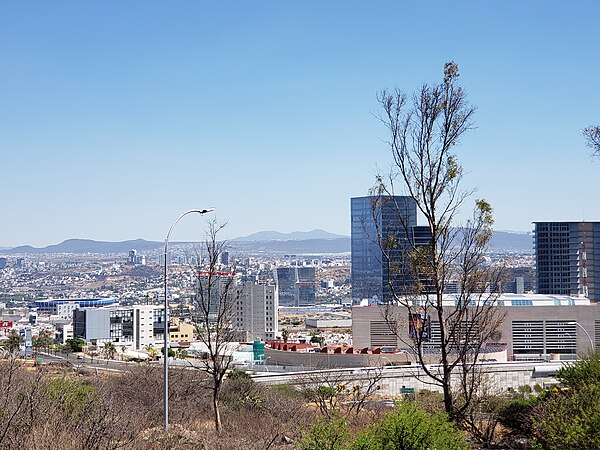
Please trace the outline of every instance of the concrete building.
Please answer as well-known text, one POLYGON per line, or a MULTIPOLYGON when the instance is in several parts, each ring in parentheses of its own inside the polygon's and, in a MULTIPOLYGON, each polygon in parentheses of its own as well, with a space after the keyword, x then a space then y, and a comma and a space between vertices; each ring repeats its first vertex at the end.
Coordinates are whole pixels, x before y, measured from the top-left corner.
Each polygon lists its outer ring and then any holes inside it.
MULTIPOLYGON (((506 349, 508 360, 544 360, 552 358, 571 358, 600 344, 600 307, 585 298, 577 297, 528 294, 504 294, 498 298, 498 313, 504 316, 504 320, 493 340, 485 345, 490 348, 506 349)), ((352 311, 352 323, 353 345, 358 348, 387 346, 402 349, 409 349, 410 339, 408 325, 409 319, 406 311, 406 322, 395 323, 390 327, 384 318, 383 307, 376 305, 363 307, 354 307, 352 311), (399 330, 398 334, 390 332, 395 326, 399 330)), ((423 345, 434 353, 439 346, 439 324, 434 317, 430 317, 430 340, 423 345)), ((454 295, 444 295, 444 306, 451 311, 455 300, 454 295)), ((398 310, 393 316, 401 319, 406 308, 394 307, 398 310)))
POLYGON ((541 294, 572 295, 581 295, 595 302, 600 301, 600 249, 600 222, 534 222, 534 243, 536 259, 537 281, 537 292, 541 294))
POLYGON ((179 318, 171 318, 169 326, 169 343, 181 343, 183 342, 188 343, 194 340, 194 325, 190 323, 186 323, 182 322, 179 318))
POLYGON ((112 342, 117 346, 124 346, 134 350, 143 350, 146 346, 151 345, 162 348, 165 328, 164 323, 164 308, 156 305, 135 305, 126 307, 83 308, 74 311, 73 326, 73 332, 74 336, 97 344, 105 342, 112 342))
POLYGON ((426 245, 432 238, 428 227, 417 226, 417 213, 416 202, 411 197, 401 196, 386 196, 378 197, 368 196, 351 198, 351 260, 352 296, 355 302, 365 299, 372 299, 376 302, 385 302, 391 300, 392 294, 389 284, 391 283, 397 293, 411 289, 415 277, 409 267, 408 260, 409 254, 413 246, 426 245), (388 258, 384 257, 379 241, 393 239, 397 245, 388 251, 388 258), (394 267, 392 272, 389 267, 394 267))
POLYGON ((236 330, 241 333, 241 340, 248 341, 260 340, 263 341, 275 339, 278 329, 278 291, 276 286, 270 285, 248 284, 239 288, 239 295, 236 301, 234 322, 236 330))

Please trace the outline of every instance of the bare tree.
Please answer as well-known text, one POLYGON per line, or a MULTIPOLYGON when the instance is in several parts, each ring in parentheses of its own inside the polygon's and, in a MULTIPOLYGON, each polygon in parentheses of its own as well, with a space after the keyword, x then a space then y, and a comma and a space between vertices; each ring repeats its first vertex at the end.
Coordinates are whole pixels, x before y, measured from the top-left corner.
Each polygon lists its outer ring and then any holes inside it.
POLYGON ((384 313, 387 322, 400 339, 413 349, 417 360, 428 377, 429 382, 442 388, 445 408, 452 419, 459 420, 467 410, 481 380, 477 359, 485 344, 500 325, 502 318, 498 315, 495 301, 499 293, 501 272, 484 268, 483 261, 493 226, 492 207, 484 200, 476 200, 472 218, 462 227, 456 225, 456 217, 460 208, 474 191, 461 189, 463 171, 453 151, 463 134, 473 128, 474 107, 468 104, 464 91, 458 84, 458 66, 451 61, 444 66, 444 82, 434 86, 424 85, 410 98, 400 90, 381 92, 378 98, 383 110, 381 119, 390 133, 389 143, 394 163, 389 177, 378 176, 374 190, 373 213, 377 214, 383 202, 395 201, 393 184, 400 182, 406 195, 413 199, 419 212, 423 215, 430 233, 425 242, 417 242, 407 218, 397 209, 401 232, 377 229, 377 237, 382 253, 390 296, 384 313), (432 355, 427 352, 431 335, 427 325, 431 321, 438 325, 436 346, 438 350, 439 367, 431 368, 432 355), (460 288, 451 306, 444 302, 444 295, 451 281, 460 288))
POLYGON ((582 133, 586 141, 587 146, 592 149, 592 156, 600 158, 600 126, 590 126, 583 129, 582 133))
POLYGON ((320 413, 326 418, 330 420, 340 415, 352 421, 357 421, 361 412, 379 391, 383 371, 383 367, 369 367, 362 369, 358 369, 351 373, 341 370, 329 370, 325 369, 312 372, 306 375, 307 383, 303 391, 306 397, 318 407, 320 413))
POLYGON ((218 241, 218 235, 225 225, 212 221, 209 226, 205 243, 198 257, 196 294, 194 298, 194 312, 196 332, 200 341, 205 345, 208 358, 204 360, 202 368, 211 377, 211 385, 215 429, 219 432, 222 428, 219 401, 225 375, 231 364, 232 343, 236 341, 237 335, 234 324, 236 303, 239 298, 240 291, 236 285, 235 275, 232 271, 226 272, 221 271, 220 263, 222 254, 226 246, 226 241, 218 241))

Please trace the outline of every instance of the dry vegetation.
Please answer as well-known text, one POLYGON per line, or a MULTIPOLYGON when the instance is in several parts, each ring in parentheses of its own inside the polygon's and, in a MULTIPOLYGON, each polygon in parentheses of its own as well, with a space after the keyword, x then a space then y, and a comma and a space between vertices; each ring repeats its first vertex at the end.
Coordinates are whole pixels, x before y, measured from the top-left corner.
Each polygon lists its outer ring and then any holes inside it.
POLYGON ((127 373, 95 376, 76 375, 69 370, 54 371, 30 369, 17 359, 0 361, 0 449, 165 449, 267 449, 292 448, 304 426, 314 419, 315 412, 307 407, 303 396, 291 390, 261 387, 244 377, 227 380, 223 389, 223 431, 219 434, 214 431, 210 384, 203 373, 191 370, 172 370, 170 378, 171 393, 170 402, 171 433, 167 443, 162 430, 162 373, 159 367, 143 364, 127 373))

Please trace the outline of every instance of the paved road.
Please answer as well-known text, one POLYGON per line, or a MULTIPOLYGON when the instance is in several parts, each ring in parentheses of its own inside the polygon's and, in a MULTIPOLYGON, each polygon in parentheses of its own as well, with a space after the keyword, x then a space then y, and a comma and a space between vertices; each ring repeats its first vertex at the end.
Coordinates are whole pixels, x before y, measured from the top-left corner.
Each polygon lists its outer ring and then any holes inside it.
POLYGON ((48 363, 53 364, 58 364, 66 362, 76 369, 85 369, 109 371, 126 371, 136 366, 137 363, 114 360, 108 360, 96 358, 97 357, 92 358, 86 355, 75 353, 56 353, 38 352, 37 356, 43 358, 42 364, 48 363))

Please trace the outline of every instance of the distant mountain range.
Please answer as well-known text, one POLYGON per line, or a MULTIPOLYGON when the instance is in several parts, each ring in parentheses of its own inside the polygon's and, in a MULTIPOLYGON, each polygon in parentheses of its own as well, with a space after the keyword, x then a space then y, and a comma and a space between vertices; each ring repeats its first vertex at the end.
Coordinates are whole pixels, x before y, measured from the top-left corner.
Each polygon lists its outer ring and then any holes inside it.
POLYGON ((70 239, 64 241, 59 244, 51 245, 42 248, 38 248, 26 245, 0 251, 0 253, 35 253, 39 254, 46 253, 126 253, 132 249, 141 250, 152 250, 160 247, 164 244, 160 242, 147 241, 140 239, 117 242, 96 241, 87 239, 70 239))
MULTIPOLYGON (((265 231, 252 234, 248 236, 236 238, 230 241, 234 251, 256 252, 313 253, 339 253, 350 252, 350 237, 331 233, 317 229, 309 232, 302 232, 282 233, 274 231, 265 231)), ((41 248, 37 248, 30 246, 21 246, 10 249, 1 249, 0 253, 33 253, 37 254, 50 253, 126 253, 130 250, 145 251, 153 250, 163 247, 163 242, 149 241, 140 239, 117 242, 108 242, 85 239, 69 239, 61 243, 41 248)), ((495 231, 490 244, 490 251, 496 251, 533 252, 533 239, 531 234, 515 232, 495 231)))
POLYGON ((289 240, 309 240, 332 239, 339 239, 348 238, 348 236, 341 235, 328 232, 321 229, 313 229, 315 230, 305 232, 299 231, 287 233, 283 233, 275 231, 262 231, 243 237, 234 238, 233 241, 243 241, 247 242, 252 241, 271 241, 278 240, 276 241, 289 240))

